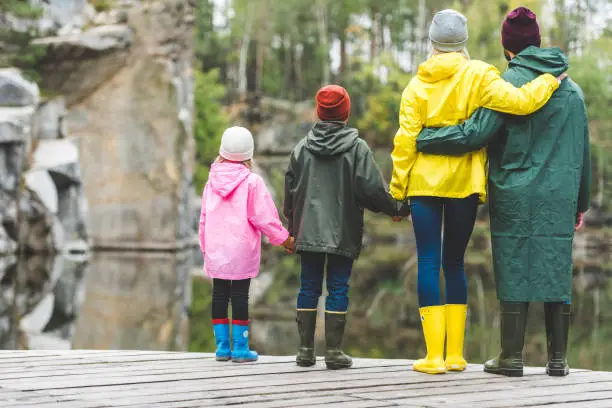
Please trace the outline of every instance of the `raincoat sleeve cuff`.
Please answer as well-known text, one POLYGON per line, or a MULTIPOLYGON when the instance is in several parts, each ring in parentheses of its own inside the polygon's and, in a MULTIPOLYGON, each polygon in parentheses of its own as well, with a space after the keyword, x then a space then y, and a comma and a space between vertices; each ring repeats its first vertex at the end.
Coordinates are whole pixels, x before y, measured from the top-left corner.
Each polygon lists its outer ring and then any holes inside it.
POLYGON ((546 73, 542 75, 542 78, 546 80, 551 86, 553 90, 553 91, 558 89, 560 85, 558 79, 551 74, 550 73, 546 73))
POLYGON ((290 233, 285 228, 281 227, 281 229, 278 233, 268 237, 271 244, 275 246, 279 246, 285 242, 290 236, 290 233))

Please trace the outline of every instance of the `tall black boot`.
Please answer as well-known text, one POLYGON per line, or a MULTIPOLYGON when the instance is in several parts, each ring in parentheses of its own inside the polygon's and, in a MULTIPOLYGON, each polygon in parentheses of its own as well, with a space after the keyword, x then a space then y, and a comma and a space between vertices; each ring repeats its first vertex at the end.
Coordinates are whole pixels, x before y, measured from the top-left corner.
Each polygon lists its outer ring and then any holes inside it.
POLYGON ((346 324, 346 314, 342 313, 343 314, 325 312, 325 334, 326 342, 325 361, 328 369, 340 369, 352 367, 352 359, 341 351, 341 346, 346 324))
POLYGON ((488 373, 503 375, 511 377, 519 377, 523 376, 523 361, 522 354, 524 343, 526 321, 529 303, 525 302, 500 302, 501 312, 501 352, 497 357, 485 363, 484 371, 488 373))
POLYGON ((316 325, 317 311, 304 311, 298 310, 296 319, 300 338, 300 344, 296 360, 297 365, 303 367, 309 367, 315 365, 316 361, 316 356, 314 346, 314 341, 316 325))
POLYGON ((556 303, 545 303, 544 305, 548 355, 548 361, 546 367, 546 373, 551 376, 565 376, 569 374, 569 368, 566 357, 567 349, 568 336, 571 314, 571 304, 556 303))

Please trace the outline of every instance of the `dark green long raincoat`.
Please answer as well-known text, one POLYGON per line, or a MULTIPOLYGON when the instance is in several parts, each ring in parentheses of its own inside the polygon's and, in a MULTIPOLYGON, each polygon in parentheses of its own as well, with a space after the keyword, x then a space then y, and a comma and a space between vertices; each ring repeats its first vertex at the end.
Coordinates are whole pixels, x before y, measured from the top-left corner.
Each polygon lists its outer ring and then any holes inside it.
MULTIPOLYGON (((463 124, 447 128, 423 130, 417 140, 417 149, 425 153, 457 155, 488 145, 489 173, 488 185, 493 258, 498 297, 502 301, 570 301, 572 289, 572 244, 577 213, 587 211, 589 204, 591 175, 588 120, 582 90, 570 79, 566 79, 543 108, 530 116, 511 116, 484 109, 479 110, 463 124)), ((567 59, 559 48, 545 49, 530 47, 513 58, 503 78, 518 87, 547 72, 557 76, 567 70, 567 59)))

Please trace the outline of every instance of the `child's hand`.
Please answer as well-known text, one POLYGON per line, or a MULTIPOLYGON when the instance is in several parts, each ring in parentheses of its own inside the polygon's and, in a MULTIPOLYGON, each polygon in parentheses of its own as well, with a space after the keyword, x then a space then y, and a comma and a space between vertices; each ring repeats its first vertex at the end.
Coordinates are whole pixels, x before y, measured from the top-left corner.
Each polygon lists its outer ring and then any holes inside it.
POLYGON ((285 242, 281 244, 288 252, 292 254, 295 253, 296 249, 295 246, 295 242, 294 237, 290 236, 289 236, 285 242))

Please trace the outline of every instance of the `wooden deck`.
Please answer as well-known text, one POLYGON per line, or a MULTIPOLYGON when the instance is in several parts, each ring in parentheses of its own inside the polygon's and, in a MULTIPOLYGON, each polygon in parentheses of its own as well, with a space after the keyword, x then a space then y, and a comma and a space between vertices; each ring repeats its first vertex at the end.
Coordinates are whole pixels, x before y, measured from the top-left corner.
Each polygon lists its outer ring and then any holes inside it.
POLYGON ((396 407, 448 407, 459 408, 492 407, 536 407, 559 408, 584 406, 589 408, 612 407, 612 373, 574 369, 569 377, 557 378, 545 376, 543 368, 528 368, 523 378, 507 378, 482 373, 482 366, 472 365, 466 372, 434 376, 413 372, 410 360, 386 360, 356 359, 354 368, 342 371, 328 371, 321 360, 311 369, 296 368, 293 357, 261 357, 260 362, 247 364, 219 363, 209 354, 152 352, 148 351, 72 351, 0 351, 0 407, 65 408, 122 407, 204 407, 226 405, 243 405, 247 407, 396 407))

